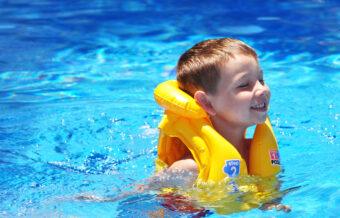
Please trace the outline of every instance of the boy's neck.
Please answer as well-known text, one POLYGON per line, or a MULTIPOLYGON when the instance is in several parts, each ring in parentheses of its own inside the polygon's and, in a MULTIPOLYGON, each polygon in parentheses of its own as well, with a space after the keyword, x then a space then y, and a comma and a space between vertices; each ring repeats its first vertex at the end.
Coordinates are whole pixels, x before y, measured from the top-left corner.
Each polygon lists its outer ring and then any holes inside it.
POLYGON ((211 117, 211 121, 216 131, 220 134, 234 146, 241 154, 242 156, 242 153, 246 152, 247 143, 245 137, 246 127, 240 126, 232 125, 224 121, 214 117, 211 117))

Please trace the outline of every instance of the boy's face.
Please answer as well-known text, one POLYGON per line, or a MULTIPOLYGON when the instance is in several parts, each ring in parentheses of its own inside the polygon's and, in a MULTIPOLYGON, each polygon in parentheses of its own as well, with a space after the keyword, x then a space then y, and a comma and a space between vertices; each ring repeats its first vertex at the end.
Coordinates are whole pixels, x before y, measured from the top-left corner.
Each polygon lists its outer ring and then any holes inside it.
POLYGON ((221 78, 218 84, 216 93, 207 95, 211 105, 214 111, 213 118, 237 126, 242 126, 247 127, 251 125, 262 123, 265 121, 267 114, 270 95, 270 91, 268 87, 264 82, 263 77, 263 73, 259 66, 257 61, 253 57, 242 55, 235 55, 235 58, 230 58, 229 60, 221 70, 221 78))

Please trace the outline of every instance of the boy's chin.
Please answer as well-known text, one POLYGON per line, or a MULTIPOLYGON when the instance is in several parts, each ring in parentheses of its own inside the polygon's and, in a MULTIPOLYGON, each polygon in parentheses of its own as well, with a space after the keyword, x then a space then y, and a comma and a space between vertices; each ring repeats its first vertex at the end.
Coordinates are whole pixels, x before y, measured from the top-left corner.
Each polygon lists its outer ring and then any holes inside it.
POLYGON ((255 123, 254 125, 261 124, 263 124, 265 121, 267 117, 268 116, 264 116, 259 118, 258 118, 255 123))
POLYGON ((265 122, 265 118, 264 120, 258 120, 255 122, 249 123, 247 126, 247 128, 253 126, 260 125, 258 124, 263 124, 265 122))

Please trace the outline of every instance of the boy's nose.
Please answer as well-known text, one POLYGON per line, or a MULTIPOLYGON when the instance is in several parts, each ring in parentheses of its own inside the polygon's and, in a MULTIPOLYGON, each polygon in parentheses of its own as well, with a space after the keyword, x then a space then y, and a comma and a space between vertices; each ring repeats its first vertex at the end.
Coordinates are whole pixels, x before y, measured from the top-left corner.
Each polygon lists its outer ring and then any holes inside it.
POLYGON ((270 93, 268 86, 267 86, 259 81, 257 81, 255 89, 255 95, 258 96, 264 96, 269 97, 270 93))

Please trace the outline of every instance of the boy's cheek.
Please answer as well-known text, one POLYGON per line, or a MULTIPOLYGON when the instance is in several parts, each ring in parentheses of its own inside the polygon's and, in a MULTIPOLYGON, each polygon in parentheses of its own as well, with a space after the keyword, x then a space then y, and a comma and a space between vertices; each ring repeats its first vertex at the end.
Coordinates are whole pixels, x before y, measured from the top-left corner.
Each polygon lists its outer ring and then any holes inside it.
POLYGON ((271 96, 271 92, 269 86, 266 85, 266 87, 268 91, 268 101, 269 101, 271 96))

